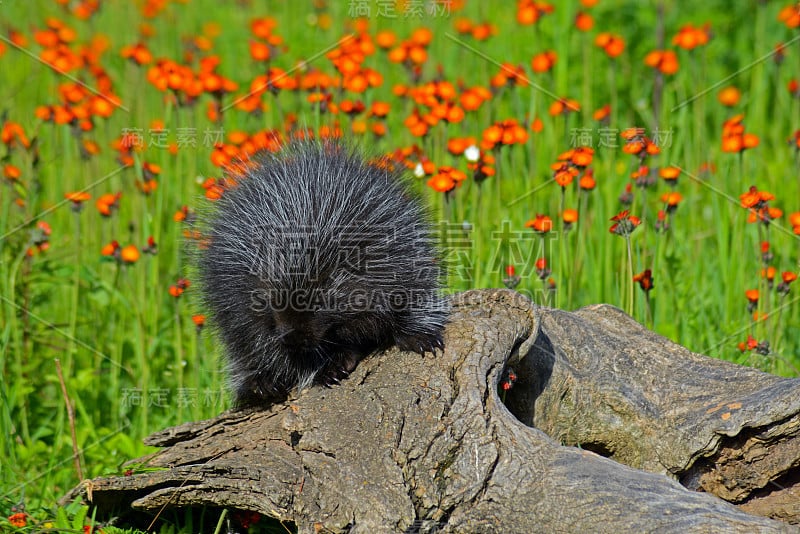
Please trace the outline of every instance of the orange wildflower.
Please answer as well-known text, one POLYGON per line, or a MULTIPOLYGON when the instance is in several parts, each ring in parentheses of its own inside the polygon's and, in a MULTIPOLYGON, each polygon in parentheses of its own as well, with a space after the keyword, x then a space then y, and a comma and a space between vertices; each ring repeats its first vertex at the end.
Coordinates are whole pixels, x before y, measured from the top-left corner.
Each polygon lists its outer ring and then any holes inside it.
POLYGON ((20 146, 26 149, 30 147, 30 142, 24 131, 23 127, 18 123, 10 121, 5 121, 0 132, 0 141, 8 147, 13 148, 17 146, 20 146))
POLYGON ((789 292, 789 288, 790 284, 797 280, 798 276, 797 273, 789 271, 784 271, 781 276, 782 280, 776 289, 781 296, 786 296, 789 292))
POLYGON ((251 57, 256 61, 268 61, 271 56, 271 51, 270 46, 262 42, 254 40, 250 40, 249 45, 249 49, 251 57))
POLYGON ((687 24, 681 28, 677 34, 673 38, 673 44, 686 50, 693 50, 694 48, 708 44, 711 36, 710 31, 710 24, 705 24, 701 29, 700 27, 696 28, 691 24, 687 24))
POLYGON ((586 12, 580 11, 576 14, 574 23, 576 28, 580 31, 584 32, 588 32, 593 28, 594 24, 594 20, 592 16, 586 12))
POLYGON ((71 192, 65 193, 64 198, 72 202, 72 207, 75 212, 80 211, 84 202, 90 200, 91 196, 88 192, 84 191, 77 191, 75 192, 71 192))
POLYGON ((465 90, 461 95, 459 99, 462 108, 467 111, 473 111, 478 109, 483 102, 491 98, 491 92, 487 89, 483 87, 476 87, 465 90))
POLYGON ((633 276, 633 281, 639 283, 641 289, 647 293, 654 288, 653 281, 652 272, 650 269, 646 269, 646 270, 633 276))
POLYGON ((767 225, 773 220, 781 217, 783 213, 780 209, 771 207, 767 203, 775 198, 771 193, 764 191, 759 191, 755 186, 751 186, 748 191, 739 196, 742 207, 748 209, 748 216, 747 223, 753 223, 759 221, 767 225))
POLYGON ((609 104, 607 104, 593 112, 593 119, 597 121, 605 121, 609 119, 611 111, 611 108, 609 104))
POLYGON ((595 39, 595 45, 604 49, 605 53, 612 59, 618 57, 624 51, 625 45, 624 39, 618 35, 604 32, 597 35, 595 39))
POLYGON ((3 170, 3 174, 6 179, 10 181, 15 181, 19 179, 21 175, 21 172, 19 168, 15 166, 10 164, 5 164, 3 170))
POLYGON ((771 221, 782 217, 783 213, 779 208, 770 207, 766 207, 758 210, 751 209, 749 212, 747 222, 752 223, 759 221, 767 225, 771 221))
POLYGON ((778 20, 784 23, 788 28, 793 29, 800 27, 800 5, 793 3, 781 9, 778 15, 778 20))
POLYGON ((759 138, 753 134, 745 133, 742 122, 744 117, 741 113, 723 122, 722 137, 722 150, 725 152, 740 152, 748 148, 753 148, 759 144, 759 138))
POLYGON ((495 25, 485 22, 486 23, 477 24, 472 27, 470 32, 473 38, 477 40, 482 41, 486 40, 493 35, 497 34, 497 28, 495 25))
POLYGON ((438 192, 446 193, 454 189, 456 184, 450 177, 445 175, 438 174, 428 180, 427 185, 433 189, 438 192))
POLYGON ((187 221, 190 217, 191 213, 187 205, 183 205, 173 216, 173 220, 176 222, 182 222, 187 221))
POLYGON ((544 280, 553 272, 547 267, 547 258, 538 258, 535 262, 534 266, 536 271, 537 276, 540 280, 544 280))
POLYGON ((568 153, 570 162, 577 167, 586 167, 590 165, 593 159, 594 149, 590 147, 581 146, 567 152, 568 153))
POLYGON ((571 112, 576 112, 580 111, 580 104, 576 100, 563 97, 552 103, 549 109, 549 113, 551 116, 566 115, 571 112))
POLYGON ((429 28, 422 27, 413 31, 410 37, 410 41, 416 44, 423 46, 428 46, 433 38, 433 33, 429 28))
POLYGON ((386 102, 379 101, 375 101, 371 106, 370 111, 370 116, 380 117, 382 118, 387 116, 390 110, 390 104, 386 102))
POLYGON ((670 192, 662 194, 661 199, 667 206, 667 213, 674 211, 683 199, 682 195, 678 192, 670 192))
POLYGON ((787 88, 790 93, 793 97, 800 98, 800 82, 796 79, 792 78, 787 84, 787 88))
POLYGON ((633 155, 637 155, 643 160, 648 156, 656 155, 660 153, 659 147, 644 134, 644 128, 633 127, 623 130, 620 134, 622 138, 626 140, 626 144, 623 147, 623 152, 633 155))
POLYGON ((132 264, 136 262, 140 257, 140 253, 137 247, 131 244, 124 247, 120 250, 120 257, 121 261, 127 264, 132 264))
POLYGON ((628 236, 641 224, 641 220, 637 217, 629 214, 629 210, 624 210, 619 213, 610 219, 614 224, 610 227, 609 231, 617 235, 624 236, 628 236))
POLYGON ((432 178, 428 180, 427 185, 437 191, 446 193, 451 191, 458 185, 466 179, 466 173, 448 166, 443 166, 438 169, 437 173, 432 178))
POLYGON ((388 30, 384 30, 377 33, 375 37, 375 41, 380 48, 387 49, 391 48, 395 43, 397 39, 396 35, 392 31, 388 30))
POLYGON ((37 221, 36 227, 32 234, 31 241, 32 243, 26 252, 27 256, 31 257, 38 253, 44 252, 49 249, 50 244, 49 241, 49 237, 52 232, 50 225, 45 221, 37 221))
POLYGON ((138 179, 135 184, 138 190, 145 195, 149 195, 153 192, 158 188, 158 182, 153 178, 146 178, 140 181, 138 179))
POLYGON ((472 145, 464 152, 469 162, 467 167, 473 171, 473 179, 479 184, 496 174, 496 170, 494 166, 495 162, 495 157, 489 152, 479 150, 476 145, 472 145), (474 156, 477 152, 477 157, 474 156))
POLYGON ((27 524, 27 514, 23 512, 15 513, 8 517, 8 520, 11 525, 17 528, 24 528, 27 524))
POLYGON ((419 110, 415 108, 410 116, 404 120, 404 124, 415 137, 424 137, 428 132, 430 125, 426 120, 426 117, 420 114, 419 110))
POLYGON ((463 154, 468 147, 476 144, 475 137, 466 137, 464 138, 452 138, 448 140, 447 147, 449 152, 454 155, 459 155, 463 154))
POLYGON ((534 24, 544 15, 552 13, 554 9, 552 5, 545 2, 537 2, 533 0, 518 0, 516 18, 519 24, 524 25, 529 25, 534 24))
POLYGON ((587 168, 584 173, 579 180, 579 187, 581 190, 588 191, 593 190, 596 186, 596 182, 593 176, 593 172, 591 168, 587 168))
POLYGON ((753 350, 757 350, 760 344, 752 335, 748 334, 747 341, 738 343, 737 348, 742 352, 753 350))
POLYGON ((169 294, 175 298, 179 298, 183 293, 190 285, 189 280, 184 278, 179 278, 174 285, 169 286, 169 294))
POLYGON ((789 222, 791 226, 792 224, 794 234, 800 235, 800 211, 793 213, 789 215, 789 222))
POLYGON ((572 183, 573 179, 579 175, 581 169, 591 164, 594 152, 592 148, 588 147, 577 147, 559 155, 556 163, 551 164, 551 168, 554 172, 554 179, 563 189, 572 183))
POLYGON ((766 206, 768 201, 772 200, 776 197, 767 191, 759 191, 755 186, 751 186, 748 191, 740 195, 740 200, 742 207, 749 209, 760 209, 766 206))
POLYGON ((569 208, 571 209, 565 209, 562 214, 562 218, 564 223, 564 229, 569 230, 573 224, 574 224, 578 221, 579 215, 578 210, 569 208))
POLYGON ((97 199, 96 204, 97 209, 103 217, 110 217, 113 211, 119 207, 119 200, 121 197, 121 193, 115 193, 117 194, 107 193, 102 195, 97 199))
POLYGON ((197 332, 200 333, 204 327, 206 319, 205 315, 199 314, 194 314, 191 318, 196 327, 197 332))
POLYGON ((679 69, 679 65, 676 54, 670 50, 656 50, 647 54, 644 61, 647 66, 654 68, 660 71, 664 74, 671 75, 676 73, 679 69))
POLYGON ((152 62, 153 58, 151 53, 145 44, 139 42, 133 45, 126 45, 121 49, 120 54, 123 58, 131 60, 134 63, 138 65, 145 65, 152 62))
POLYGON ((769 283, 769 287, 771 287, 776 274, 777 270, 774 266, 769 266, 761 269, 760 273, 762 278, 766 279, 769 283))
POLYGON ((552 50, 548 50, 534 56, 531 61, 531 65, 533 72, 542 73, 549 71, 555 65, 557 58, 556 52, 552 50))
POLYGON ((740 91, 734 86, 729 86, 722 89, 718 94, 718 98, 719 102, 725 106, 729 107, 733 107, 739 102, 741 95, 740 91))
POLYGON ((499 88, 505 86, 521 86, 527 84, 527 79, 523 68, 509 63, 503 63, 501 66, 500 71, 491 78, 490 83, 492 87, 499 88))
POLYGON ((498 121, 483 131, 481 146, 484 150, 489 150, 499 145, 524 144, 528 139, 529 134, 526 129, 513 119, 506 119, 508 120, 498 121))
POLYGON ((674 186, 676 184, 681 172, 680 168, 674 167, 665 167, 660 169, 659 173, 660 177, 667 181, 669 184, 674 186))
POLYGON ((102 247, 101 251, 101 255, 107 257, 116 256, 118 251, 120 247, 119 243, 115 240, 107 244, 102 247))
POLYGON ((536 214, 535 218, 526 222, 525 227, 534 229, 532 230, 537 233, 543 234, 552 231, 553 227, 553 223, 552 219, 548 216, 543 214, 536 214))

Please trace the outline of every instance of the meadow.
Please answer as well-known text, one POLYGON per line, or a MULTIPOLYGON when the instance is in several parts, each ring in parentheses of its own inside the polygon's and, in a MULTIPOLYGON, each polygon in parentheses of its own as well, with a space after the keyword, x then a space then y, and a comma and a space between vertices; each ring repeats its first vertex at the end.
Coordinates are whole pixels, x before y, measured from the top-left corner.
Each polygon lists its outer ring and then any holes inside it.
POLYGON ((653 330, 693 350, 784 376, 800 376, 800 309, 795 282, 800 263, 800 6, 790 1, 589 0, 557 2, 400 1, 368 0, 258 1, 158 0, 7 0, 0 3, 0 357, 0 528, 19 531, 88 526, 80 507, 56 508, 57 499, 82 479, 125 470, 123 462, 149 452, 141 438, 165 427, 216 415, 230 406, 218 350, 195 292, 187 250, 202 240, 191 220, 225 191, 247 158, 292 136, 345 136, 394 165, 405 166, 434 215, 449 270, 447 291, 512 286, 541 304, 570 309, 601 302, 617 305, 653 330))

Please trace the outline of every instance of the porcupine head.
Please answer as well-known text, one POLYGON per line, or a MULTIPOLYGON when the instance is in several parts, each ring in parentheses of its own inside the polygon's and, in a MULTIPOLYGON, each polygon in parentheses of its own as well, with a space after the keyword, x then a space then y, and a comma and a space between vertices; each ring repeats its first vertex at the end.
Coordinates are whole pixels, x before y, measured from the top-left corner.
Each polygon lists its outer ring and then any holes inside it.
POLYGON ((413 194, 403 173, 387 162, 366 161, 357 150, 341 141, 295 140, 276 151, 259 155, 243 177, 236 177, 236 185, 227 189, 200 223, 207 238, 197 260, 202 297, 224 347, 231 386, 237 404, 250 404, 283 397, 294 388, 302 389, 315 382, 331 385, 344 377, 370 352, 396 344, 399 348, 424 353, 443 347, 442 331, 447 317, 447 306, 440 294, 441 264, 430 225, 420 200, 413 194))

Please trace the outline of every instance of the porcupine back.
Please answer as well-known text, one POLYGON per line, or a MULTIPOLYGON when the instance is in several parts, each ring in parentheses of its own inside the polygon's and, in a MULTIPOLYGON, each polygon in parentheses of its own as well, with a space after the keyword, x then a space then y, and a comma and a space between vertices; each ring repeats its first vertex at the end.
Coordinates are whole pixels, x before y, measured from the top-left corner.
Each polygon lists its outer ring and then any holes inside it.
POLYGON ((448 311, 439 293, 441 266, 426 213, 401 172, 366 160, 355 150, 340 141, 292 141, 275 153, 265 153, 238 184, 225 192, 202 223, 209 238, 197 261, 203 300, 224 344, 230 382, 237 404, 249 404, 285 395, 294 387, 304 388, 314 381, 331 384, 346 376, 367 353, 396 344, 402 349, 424 353, 443 346, 442 332, 448 311))

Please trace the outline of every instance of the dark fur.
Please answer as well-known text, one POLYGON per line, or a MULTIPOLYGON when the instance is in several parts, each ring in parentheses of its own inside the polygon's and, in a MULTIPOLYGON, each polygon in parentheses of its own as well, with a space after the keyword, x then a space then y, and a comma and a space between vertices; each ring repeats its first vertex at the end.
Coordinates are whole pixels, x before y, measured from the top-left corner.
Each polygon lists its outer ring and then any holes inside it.
POLYGON ((440 263, 425 213, 401 172, 366 162, 356 151, 337 141, 293 141, 279 152, 262 156, 257 167, 216 202, 213 210, 201 223, 210 241, 198 254, 199 277, 205 303, 224 343, 232 388, 238 403, 251 403, 284 396, 295 387, 303 388, 315 381, 330 384, 346 376, 367 353, 394 345, 422 353, 443 347, 442 331, 448 313, 439 293, 440 263))

